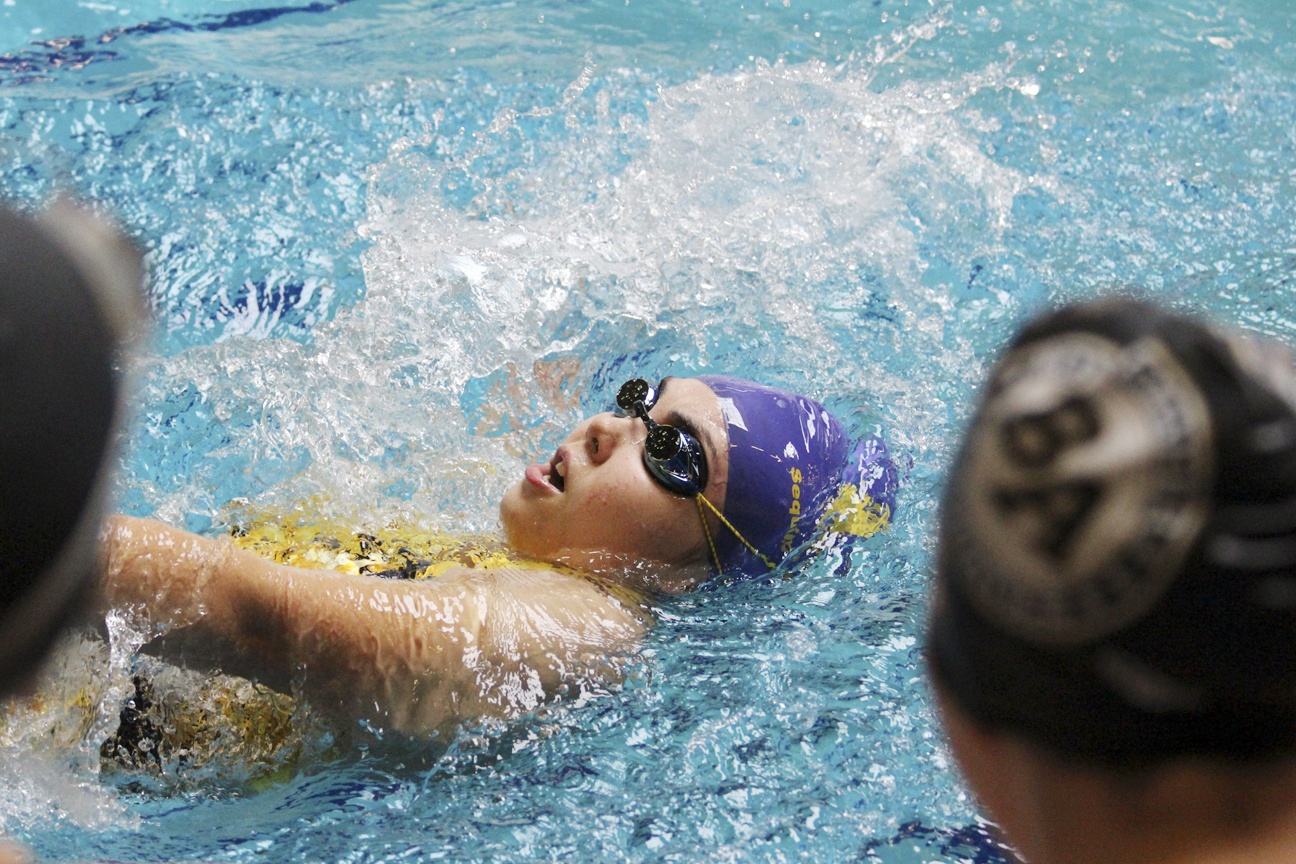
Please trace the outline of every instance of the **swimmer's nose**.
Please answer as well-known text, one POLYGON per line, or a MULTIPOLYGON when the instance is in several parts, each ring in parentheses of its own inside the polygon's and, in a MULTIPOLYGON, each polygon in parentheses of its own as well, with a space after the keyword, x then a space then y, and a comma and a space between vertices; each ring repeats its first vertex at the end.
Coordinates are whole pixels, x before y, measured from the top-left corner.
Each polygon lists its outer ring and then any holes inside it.
POLYGON ((618 416, 612 413, 603 413, 591 418, 586 429, 585 442, 586 453, 591 464, 601 464, 611 458, 618 448, 626 444, 634 434, 637 422, 634 418, 618 416))

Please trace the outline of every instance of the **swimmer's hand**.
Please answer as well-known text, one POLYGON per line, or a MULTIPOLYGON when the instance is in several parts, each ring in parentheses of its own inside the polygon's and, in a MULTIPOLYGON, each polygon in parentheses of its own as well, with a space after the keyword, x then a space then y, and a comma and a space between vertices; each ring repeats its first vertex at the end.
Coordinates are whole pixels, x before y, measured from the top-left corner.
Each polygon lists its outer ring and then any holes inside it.
POLYGON ((252 675, 274 681, 291 680, 299 670, 305 696, 315 709, 417 735, 451 730, 461 722, 487 717, 511 717, 525 713, 558 694, 596 688, 618 678, 618 660, 634 650, 645 626, 635 613, 580 576, 552 570, 456 570, 433 580, 390 580, 279 565, 236 548, 228 540, 204 538, 152 521, 119 516, 108 520, 103 542, 104 592, 110 607, 130 609, 158 628, 188 628, 230 645, 252 675))

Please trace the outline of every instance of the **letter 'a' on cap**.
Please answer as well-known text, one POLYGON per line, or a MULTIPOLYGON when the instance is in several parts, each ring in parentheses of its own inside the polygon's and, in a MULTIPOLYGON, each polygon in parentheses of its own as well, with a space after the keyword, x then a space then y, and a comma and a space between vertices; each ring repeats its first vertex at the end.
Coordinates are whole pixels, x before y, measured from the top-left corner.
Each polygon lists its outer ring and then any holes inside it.
POLYGON ((1129 764, 1184 755, 1250 758, 1296 747, 1296 372, 1290 351, 1276 342, 1217 329, 1145 302, 1114 299, 1065 307, 1029 323, 994 366, 951 473, 942 505, 928 654, 936 678, 953 699, 982 724, 1022 735, 1062 754, 1102 763, 1129 764))
POLYGON ((115 367, 128 309, 141 303, 142 268, 139 253, 102 220, 62 203, 39 220, 0 206, 0 480, 4 492, 0 515, 0 694, 31 672, 62 624, 78 610, 93 574, 107 458, 111 452, 119 403, 119 377, 115 367))

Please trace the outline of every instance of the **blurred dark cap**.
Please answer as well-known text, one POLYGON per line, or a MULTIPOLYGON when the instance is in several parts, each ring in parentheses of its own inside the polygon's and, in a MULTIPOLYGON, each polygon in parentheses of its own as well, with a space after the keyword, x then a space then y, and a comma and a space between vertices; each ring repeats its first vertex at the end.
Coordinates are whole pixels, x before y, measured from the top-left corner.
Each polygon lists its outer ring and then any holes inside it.
POLYGON ((942 503, 935 596, 930 623, 928 657, 939 683, 969 714, 988 726, 1017 733, 1065 756, 1125 766, 1188 755, 1257 759, 1296 748, 1296 377, 1290 352, 1278 343, 1216 328, 1145 302, 1121 299, 1068 306, 1029 323, 996 363, 961 447, 942 503))
POLYGON ((138 252, 105 221, 73 206, 61 203, 37 218, 0 206, 0 481, 5 504, 0 509, 0 693, 29 675, 59 632, 79 609, 91 587, 97 560, 95 549, 102 512, 102 498, 120 403, 118 357, 133 309, 140 304, 142 271, 138 252))

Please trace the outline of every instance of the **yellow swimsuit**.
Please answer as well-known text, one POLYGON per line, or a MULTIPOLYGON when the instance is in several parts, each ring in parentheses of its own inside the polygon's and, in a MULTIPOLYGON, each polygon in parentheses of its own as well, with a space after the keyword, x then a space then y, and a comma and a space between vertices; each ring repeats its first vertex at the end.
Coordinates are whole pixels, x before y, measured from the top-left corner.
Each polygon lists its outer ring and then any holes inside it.
POLYGON ((369 532, 354 532, 329 524, 291 525, 260 518, 231 532, 235 545, 276 562, 304 568, 329 569, 352 574, 372 574, 390 578, 433 578, 455 567, 481 568, 534 567, 537 563, 516 557, 499 539, 481 535, 457 535, 392 528, 369 532))

